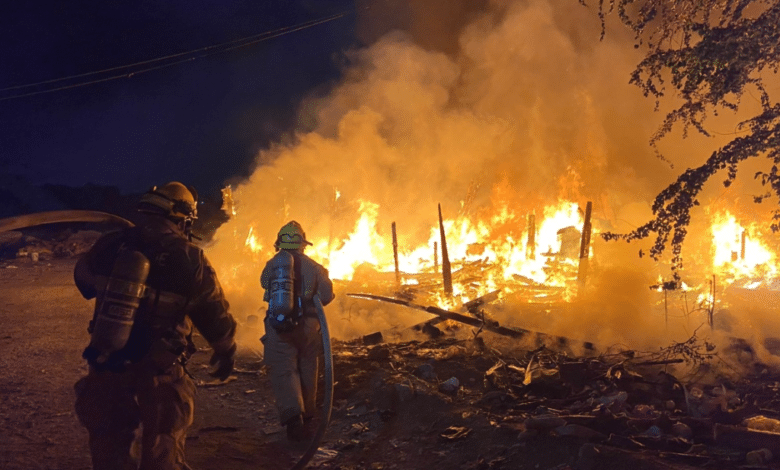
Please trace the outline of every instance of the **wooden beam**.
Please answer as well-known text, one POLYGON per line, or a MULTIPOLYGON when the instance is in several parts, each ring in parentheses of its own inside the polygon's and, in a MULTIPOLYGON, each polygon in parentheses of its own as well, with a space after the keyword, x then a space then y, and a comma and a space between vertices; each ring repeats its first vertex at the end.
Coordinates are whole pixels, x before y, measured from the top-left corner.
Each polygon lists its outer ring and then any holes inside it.
POLYGON ((444 291, 446 295, 452 295, 453 291, 452 282, 452 277, 450 261, 448 255, 445 233, 441 208, 441 204, 438 204, 438 211, 440 230, 442 257, 442 271, 444 291))
POLYGON ((528 214, 527 230, 528 232, 527 236, 526 259, 532 260, 536 258, 535 247, 536 242, 535 241, 536 228, 535 225, 535 214, 528 214))
POLYGON ((489 321, 485 322, 479 319, 458 313, 449 311, 433 306, 424 306, 400 299, 370 294, 356 293, 346 293, 347 296, 392 303, 423 311, 446 320, 451 320, 462 323, 501 335, 516 338, 523 338, 534 339, 537 344, 548 344, 552 347, 569 347, 578 346, 590 351, 595 351, 594 343, 579 341, 564 337, 552 335, 514 327, 507 327, 501 326, 496 322, 489 321))
POLYGON ((580 285, 584 285, 587 279, 589 260, 590 244, 592 229, 591 221, 592 207, 592 202, 588 200, 586 207, 585 215, 581 239, 578 272, 578 281, 580 285))
POLYGON ((396 228, 396 222, 392 222, 391 226, 392 230, 392 243, 394 259, 396 283, 400 284, 399 260, 398 259, 398 248, 396 228))

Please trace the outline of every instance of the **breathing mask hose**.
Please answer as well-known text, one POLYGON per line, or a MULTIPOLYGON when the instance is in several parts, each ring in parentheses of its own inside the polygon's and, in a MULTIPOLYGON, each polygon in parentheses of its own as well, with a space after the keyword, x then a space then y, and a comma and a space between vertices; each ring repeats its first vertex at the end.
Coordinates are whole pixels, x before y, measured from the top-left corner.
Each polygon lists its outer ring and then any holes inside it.
POLYGON ((312 298, 317 311, 317 317, 320 323, 324 356, 324 397, 320 423, 313 439, 306 451, 291 470, 300 470, 304 468, 317 451, 320 443, 327 429, 331 415, 333 400, 334 380, 332 351, 327 323, 323 306, 317 294, 312 298))

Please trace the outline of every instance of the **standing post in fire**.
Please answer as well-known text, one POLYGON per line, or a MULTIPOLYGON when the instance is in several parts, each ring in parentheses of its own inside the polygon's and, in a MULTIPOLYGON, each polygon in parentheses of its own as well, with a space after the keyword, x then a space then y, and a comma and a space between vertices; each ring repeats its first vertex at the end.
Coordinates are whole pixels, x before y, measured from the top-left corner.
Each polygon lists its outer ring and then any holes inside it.
POLYGON ((277 254, 268 261, 261 275, 261 285, 265 291, 263 299, 269 303, 265 323, 265 334, 261 339, 265 352, 265 358, 281 424, 286 427, 288 439, 295 441, 304 441, 315 437, 311 419, 315 416, 320 351, 322 346, 321 323, 318 317, 318 309, 334 300, 333 286, 326 269, 302 252, 309 243, 301 226, 297 221, 290 221, 279 230, 275 244, 277 254))

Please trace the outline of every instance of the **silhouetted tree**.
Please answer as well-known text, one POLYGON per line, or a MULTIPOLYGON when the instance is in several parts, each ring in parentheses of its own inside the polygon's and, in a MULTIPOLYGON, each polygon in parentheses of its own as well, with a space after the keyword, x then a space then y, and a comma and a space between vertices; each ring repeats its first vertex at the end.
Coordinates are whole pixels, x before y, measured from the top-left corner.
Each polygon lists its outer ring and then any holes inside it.
MULTIPOLYGON (((765 88, 762 73, 777 74, 780 57, 780 0, 613 0, 606 4, 599 0, 598 10, 603 26, 606 15, 616 13, 624 24, 635 32, 636 47, 647 47, 647 54, 631 74, 630 82, 640 87, 645 95, 656 99, 656 105, 668 94, 682 99, 682 103, 668 114, 650 142, 653 146, 676 126, 682 126, 684 137, 691 128, 708 136, 705 122, 708 115, 715 115, 722 110, 739 110, 744 92, 756 91, 760 97, 761 111, 738 125, 743 133, 712 153, 700 167, 687 169, 671 184, 657 196, 652 207, 655 218, 627 234, 606 233, 602 236, 608 240, 622 239, 627 241, 646 238, 652 234, 656 237, 649 254, 657 260, 667 247, 671 248, 674 278, 679 280, 679 270, 682 266, 681 250, 691 216, 691 209, 699 203, 697 197, 707 181, 721 170, 727 170, 723 185, 727 187, 736 179, 739 163, 751 158, 766 158, 766 169, 754 175, 766 189, 766 193, 755 196, 756 203, 771 195, 780 196, 780 104, 765 88)), ((780 210, 773 209, 771 229, 780 230, 780 210)))

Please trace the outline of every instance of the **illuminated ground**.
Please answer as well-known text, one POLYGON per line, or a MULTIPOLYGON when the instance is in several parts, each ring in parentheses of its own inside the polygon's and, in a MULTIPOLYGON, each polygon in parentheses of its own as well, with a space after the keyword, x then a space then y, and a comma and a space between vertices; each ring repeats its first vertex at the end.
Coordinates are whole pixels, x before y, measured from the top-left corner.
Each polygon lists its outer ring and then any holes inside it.
MULTIPOLYGON (((514 396, 498 387, 491 396, 485 384, 486 373, 500 357, 481 350, 477 342, 449 338, 435 342, 369 346, 354 343, 337 345, 336 409, 321 452, 309 468, 336 469, 576 469, 679 469, 692 468, 674 459, 661 459, 658 452, 638 452, 605 446, 591 467, 585 467, 580 455, 587 439, 580 437, 556 437, 544 433, 529 440, 521 440, 524 419, 537 412, 527 394, 514 396), (457 375, 463 386, 456 396, 439 393, 438 382, 457 375), (431 360, 435 356, 436 380, 421 378, 418 368, 431 360)), ((91 304, 81 299, 72 282, 73 258, 33 263, 28 258, 0 263, 0 325, 0 370, 4 371, 0 389, 0 468, 7 470, 52 469, 90 469, 86 434, 73 413, 73 383, 86 371, 80 353, 87 339, 86 324, 91 315, 91 304)), ((195 422, 189 434, 187 452, 191 467, 204 470, 284 469, 290 467, 299 451, 287 444, 275 417, 267 381, 258 354, 245 346, 240 352, 235 379, 228 384, 210 385, 203 366, 209 355, 204 351, 195 355, 189 369, 200 382, 195 422)), ((706 458, 690 457, 701 465, 706 458)))

